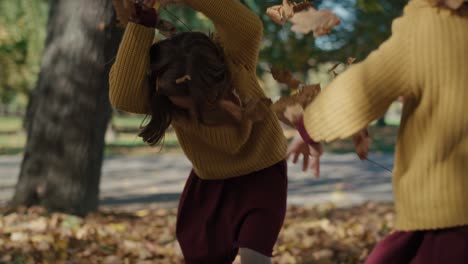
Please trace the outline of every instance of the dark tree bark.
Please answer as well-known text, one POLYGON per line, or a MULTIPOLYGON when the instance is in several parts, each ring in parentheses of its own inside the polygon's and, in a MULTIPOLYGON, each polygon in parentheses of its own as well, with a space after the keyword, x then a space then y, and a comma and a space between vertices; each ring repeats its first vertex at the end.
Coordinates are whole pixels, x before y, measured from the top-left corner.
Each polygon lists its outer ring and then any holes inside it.
POLYGON ((50 210, 82 215, 97 209, 101 168, 103 157, 105 131, 111 115, 111 110, 108 98, 108 74, 120 40, 122 32, 116 26, 111 0, 51 0, 48 27, 48 33, 38 82, 32 100, 29 105, 25 124, 28 137, 15 194, 12 200, 12 206, 23 205, 27 206, 40 205, 50 210))
POLYGON ((377 124, 378 127, 385 127, 387 125, 385 119, 385 114, 382 118, 378 119, 377 124))

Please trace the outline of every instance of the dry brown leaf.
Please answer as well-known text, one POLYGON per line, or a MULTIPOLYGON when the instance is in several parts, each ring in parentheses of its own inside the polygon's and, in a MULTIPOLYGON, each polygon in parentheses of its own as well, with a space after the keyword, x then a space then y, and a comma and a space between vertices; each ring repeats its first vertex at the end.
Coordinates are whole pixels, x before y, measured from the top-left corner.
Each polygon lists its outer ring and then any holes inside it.
POLYGON ((336 72, 337 67, 341 65, 341 63, 337 63, 333 65, 328 71, 328 73, 332 73, 333 75, 333 77, 335 77, 339 74, 336 72))
POLYGON ((353 64, 356 60, 357 59, 353 57, 349 57, 347 60, 348 65, 349 65, 353 64))
POLYGON ((298 103, 297 103, 293 105, 288 105, 284 111, 284 117, 292 124, 297 124, 297 123, 303 115, 304 111, 304 108, 298 103))
POLYGON ((272 68, 271 71, 273 78, 278 82, 287 85, 289 89, 293 90, 293 91, 298 89, 301 83, 301 81, 297 80, 290 71, 284 69, 272 68))
POLYGON ((295 13, 300 12, 307 9, 311 7, 310 3, 306 1, 299 3, 297 3, 291 2, 287 0, 283 0, 283 1, 282 5, 277 5, 269 7, 266 11, 267 16, 268 16, 276 23, 282 25, 286 24, 287 21, 294 16, 295 13))
POLYGON ((340 24, 341 22, 337 15, 333 13, 329 10, 317 10, 313 8, 309 8, 307 11, 303 11, 295 14, 290 20, 293 24, 291 30, 298 33, 309 34, 307 33, 313 32, 315 37, 327 34, 336 26, 340 24))
POLYGON ((245 105, 243 113, 243 119, 253 121, 251 122, 256 122, 264 120, 268 114, 268 111, 265 110, 272 105, 272 102, 270 98, 259 98, 261 99, 255 98, 257 99, 253 99, 246 102, 245 105))
POLYGON ((316 97, 320 92, 320 84, 315 84, 313 85, 306 85, 300 88, 298 93, 294 94, 294 95, 282 97, 271 106, 272 109, 280 120, 287 125, 294 127, 297 120, 294 119, 295 115, 298 111, 297 105, 301 106, 302 109, 305 109, 316 97))
POLYGON ((352 139, 356 150, 356 152, 360 159, 363 160, 367 159, 369 151, 371 141, 367 127, 354 135, 352 139))
MULTIPOLYGON (((94 213, 84 218, 77 218, 59 213, 47 214, 34 209, 28 209, 24 211, 13 211, 6 215, 0 215, 1 230, 0 235, 0 263, 73 263, 77 260, 81 263, 150 263, 173 264, 183 263, 183 257, 176 239, 176 208, 161 208, 145 205, 143 211, 125 213, 113 211, 94 213), (70 221, 78 224, 76 233, 58 223, 70 221), (38 219, 47 222, 47 229, 29 227, 38 219)), ((392 205, 368 203, 353 207, 337 208, 333 203, 325 203, 310 207, 288 207, 283 229, 274 248, 273 263, 363 263, 378 240, 393 230, 394 214, 392 205)), ((347 192, 347 187, 343 186, 341 192, 347 192)))

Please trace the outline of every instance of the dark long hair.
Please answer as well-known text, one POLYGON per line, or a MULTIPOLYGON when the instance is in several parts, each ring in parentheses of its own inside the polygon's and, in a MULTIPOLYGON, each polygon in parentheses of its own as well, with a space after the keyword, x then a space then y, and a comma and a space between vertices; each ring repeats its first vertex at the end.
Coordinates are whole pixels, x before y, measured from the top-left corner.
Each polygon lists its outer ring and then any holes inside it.
POLYGON ((176 115, 185 118, 191 118, 187 110, 179 108, 170 101, 169 96, 188 96, 194 101, 196 118, 201 124, 209 124, 209 121, 205 118, 206 114, 215 110, 218 101, 232 93, 231 79, 222 48, 213 41, 212 37, 198 32, 184 32, 176 35, 171 38, 159 42, 153 45, 150 50, 150 69, 148 77, 149 87, 149 104, 151 113, 150 120, 142 129, 139 134, 143 141, 151 145, 155 145, 161 142, 167 129, 176 115), (180 82, 175 81, 185 76, 190 76, 188 80, 180 82))

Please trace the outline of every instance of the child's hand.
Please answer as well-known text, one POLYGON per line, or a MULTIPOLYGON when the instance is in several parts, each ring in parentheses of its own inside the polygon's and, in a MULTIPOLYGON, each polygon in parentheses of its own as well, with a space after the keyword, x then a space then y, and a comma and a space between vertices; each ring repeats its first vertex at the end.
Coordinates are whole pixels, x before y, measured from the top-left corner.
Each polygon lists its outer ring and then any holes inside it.
POLYGON ((301 153, 303 156, 303 171, 305 172, 310 169, 315 168, 315 176, 318 178, 320 175, 320 157, 323 153, 323 149, 322 144, 319 143, 309 144, 304 141, 299 133, 296 134, 289 146, 287 154, 288 159, 293 153, 293 163, 296 164, 301 153), (310 158, 313 158, 312 162, 311 163, 310 158))
POLYGON ((143 26, 155 28, 158 25, 159 21, 159 17, 157 11, 153 8, 154 4, 155 6, 156 0, 135 0, 134 4, 134 8, 129 20, 137 24, 143 25, 143 26))

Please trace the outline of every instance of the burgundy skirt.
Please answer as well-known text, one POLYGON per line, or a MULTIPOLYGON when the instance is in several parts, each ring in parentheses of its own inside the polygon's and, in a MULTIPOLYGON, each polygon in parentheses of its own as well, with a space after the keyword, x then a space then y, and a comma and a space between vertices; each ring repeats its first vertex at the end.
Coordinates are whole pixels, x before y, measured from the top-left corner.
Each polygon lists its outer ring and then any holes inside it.
POLYGON ((176 232, 186 263, 231 263, 235 258, 239 248, 248 248, 270 257, 283 223, 286 211, 287 187, 287 165, 285 160, 268 168, 246 175, 223 180, 202 180, 192 171, 187 181, 179 203, 176 232))
POLYGON ((407 232, 396 232, 383 239, 373 250, 365 263, 368 264, 456 264, 464 264, 468 263, 468 226, 462 226, 462 227, 434 230, 407 232))

